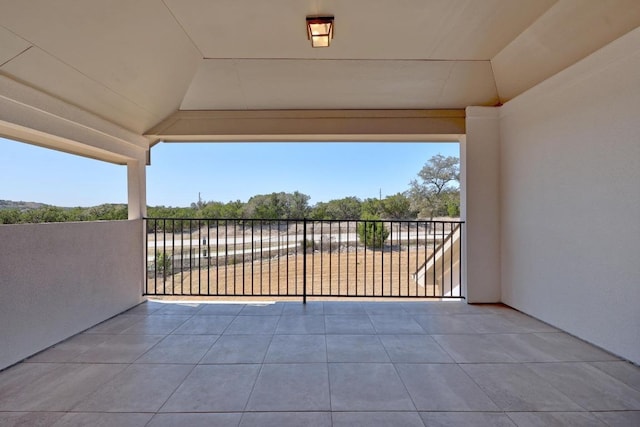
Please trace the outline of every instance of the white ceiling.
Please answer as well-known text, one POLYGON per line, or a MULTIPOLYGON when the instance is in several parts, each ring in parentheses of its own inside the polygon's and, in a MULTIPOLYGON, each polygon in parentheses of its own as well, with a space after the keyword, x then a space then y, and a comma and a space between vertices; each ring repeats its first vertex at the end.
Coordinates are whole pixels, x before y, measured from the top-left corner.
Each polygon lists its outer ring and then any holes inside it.
POLYGON ((494 56, 549 8, 556 0, 337 0, 316 1, 282 0, 257 1, 245 0, 166 0, 165 2, 205 58, 218 59, 238 58, 283 59, 421 59, 444 60, 488 60, 494 56), (329 49, 311 49, 306 37, 305 16, 312 14, 335 15, 335 38, 329 49))
POLYGON ((201 62, 181 105, 181 110, 234 109, 366 109, 374 106, 378 109, 425 109, 458 108, 464 103, 471 105, 497 102, 496 90, 489 61, 347 60, 314 60, 286 59, 270 60, 248 59, 207 59, 201 62))
POLYGON ((640 0, 180 0, 28 0, 0 0, 0 73, 141 134, 179 110, 420 109, 457 109, 472 105, 494 105, 505 102, 640 25, 640 0), (335 16, 335 39, 329 49, 312 49, 305 35, 305 15, 330 14, 335 16))

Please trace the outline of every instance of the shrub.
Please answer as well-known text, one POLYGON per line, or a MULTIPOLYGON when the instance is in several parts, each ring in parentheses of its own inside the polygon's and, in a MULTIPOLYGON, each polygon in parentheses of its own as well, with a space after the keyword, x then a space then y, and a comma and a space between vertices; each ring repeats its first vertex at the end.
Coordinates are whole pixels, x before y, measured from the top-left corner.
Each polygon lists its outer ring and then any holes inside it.
POLYGON ((165 252, 156 252, 156 274, 161 274, 164 280, 166 280, 167 275, 171 274, 172 268, 172 259, 170 255, 165 252))
POLYGON ((386 239, 389 235, 389 231, 385 227, 383 222, 377 221, 380 219, 372 215, 365 215, 357 226, 357 232, 360 240, 366 247, 375 248, 382 248, 386 239))
POLYGON ((314 252, 316 246, 314 240, 305 238, 301 243, 300 242, 302 252, 306 253, 313 252, 314 252))

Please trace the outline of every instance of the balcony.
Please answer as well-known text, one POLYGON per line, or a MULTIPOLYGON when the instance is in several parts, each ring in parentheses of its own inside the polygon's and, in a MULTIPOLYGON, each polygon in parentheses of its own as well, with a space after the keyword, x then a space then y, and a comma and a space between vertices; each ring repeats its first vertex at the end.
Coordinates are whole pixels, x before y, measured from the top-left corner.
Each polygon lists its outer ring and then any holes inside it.
POLYGON ((188 425, 245 426, 462 425, 637 425, 640 418, 640 368, 504 305, 470 305, 458 302, 349 302, 337 301, 283 302, 259 304, 235 303, 165 303, 148 301, 56 345, 0 373, 0 425, 88 425, 151 426, 188 425))
MULTIPOLYGON (((344 31, 330 52, 310 53, 304 34, 304 8, 271 9, 257 27, 247 28, 259 2, 209 3, 209 14, 185 2, 128 2, 125 8, 105 2, 4 2, 0 22, 0 136, 120 165, 127 168, 129 221, 82 224, 39 224, 0 227, 0 370, 0 424, 213 425, 361 424, 422 425, 639 425, 640 371, 640 353, 640 223, 638 117, 640 91, 640 2, 585 2, 532 0, 514 7, 508 2, 452 2, 433 12, 422 2, 386 2, 386 8, 361 8, 358 2, 346 2, 338 19, 344 31), (272 305, 162 305, 148 302, 120 315, 141 302, 146 286, 144 232, 147 168, 154 145, 161 142, 246 141, 448 141, 461 143, 462 236, 461 290, 468 303, 503 303, 521 312, 498 305, 470 305, 459 302, 340 303, 280 303, 272 305), (369 38, 372 22, 392 25, 369 38), (265 53, 264 46, 277 46, 278 53, 265 53), (571 336, 579 337, 612 353, 607 353, 571 336), (408 19, 378 20, 392 15, 408 19)), ((429 262, 407 274, 416 282, 429 277, 429 262)))

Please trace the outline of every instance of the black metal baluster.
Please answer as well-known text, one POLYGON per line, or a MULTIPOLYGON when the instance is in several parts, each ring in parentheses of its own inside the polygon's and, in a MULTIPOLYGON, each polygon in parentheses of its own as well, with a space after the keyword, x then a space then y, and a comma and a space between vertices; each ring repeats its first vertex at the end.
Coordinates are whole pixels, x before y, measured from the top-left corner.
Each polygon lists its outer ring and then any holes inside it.
POLYGON ((437 232, 435 223, 431 222, 430 225, 432 232, 432 241, 433 249, 431 257, 432 261, 431 262, 433 274, 433 296, 436 297, 439 295, 436 291, 437 281, 436 269, 437 261, 437 232))
POLYGON ((440 266, 440 280, 442 284, 442 294, 443 298, 446 294, 446 290, 445 259, 445 246, 446 232, 444 223, 439 223, 440 229, 440 246, 439 244, 440 252, 439 264, 440 266))
POLYGON ((215 259, 216 265, 216 295, 219 295, 219 254, 220 256, 219 249, 219 220, 216 219, 216 227, 215 231, 216 235, 216 255, 215 259))
MULTIPOLYGON (((320 270, 321 268, 320 277, 320 292, 321 294, 323 289, 324 263, 324 250, 323 246, 324 242, 323 240, 324 234, 323 235, 324 229, 324 224, 321 220, 320 223, 320 270)), ((312 296, 315 292, 315 289, 312 290, 312 296)))
POLYGON ((347 221, 347 237, 346 248, 347 252, 346 261, 346 290, 345 295, 349 296, 349 276, 350 278, 349 261, 350 256, 349 252, 350 228, 350 223, 348 219, 347 221))
POLYGON ((233 250, 233 276, 234 280, 233 285, 233 292, 235 296, 237 294, 236 289, 236 285, 237 281, 236 276, 237 264, 236 266, 237 254, 237 238, 238 220, 234 221, 234 238, 233 243, 234 241, 233 250))
MULTIPOLYGON (((196 262, 197 266, 198 278, 197 276, 198 292, 199 296, 201 293, 201 268, 200 270, 201 262, 201 224, 200 220, 197 221, 198 231, 198 244, 196 248, 197 254, 196 262)), ((193 268, 192 266, 192 270, 193 272, 193 268)), ((196 255, 195 252, 194 255, 196 255)))
POLYGON ((354 257, 354 273, 355 279, 354 284, 355 282, 354 292, 351 296, 357 296, 358 294, 358 262, 359 264, 358 255, 358 249, 359 237, 357 233, 357 231, 358 221, 354 221, 356 234, 355 233, 354 252, 355 256, 354 257))
MULTIPOLYGON (((333 250, 332 246, 333 236, 333 225, 330 221, 329 224, 329 294, 331 294, 332 288, 332 262, 333 250)), ((321 293, 324 294, 324 291, 321 293)))
MULTIPOLYGON (((306 304, 307 294, 306 290, 307 286, 307 266, 306 247, 307 225, 306 218, 303 221, 303 240, 304 244, 303 253, 303 304, 306 304)), ((296 265, 297 267, 297 262, 296 265)))
POLYGON ((383 241, 381 249, 381 295, 384 296, 384 260, 385 244, 383 241))
POLYGON ((393 234, 394 222, 391 223, 390 238, 390 252, 389 257, 390 255, 389 280, 390 296, 393 296, 393 234))
POLYGON ((459 296, 462 297, 462 278, 463 258, 463 253, 462 249, 463 249, 462 245, 463 241, 463 231, 464 233, 463 224, 459 223, 460 232, 459 241, 459 267, 458 271, 459 275, 459 296))
MULTIPOLYGON (((416 234, 415 249, 415 258, 416 256, 415 265, 415 275, 418 271, 418 267, 419 251, 420 246, 419 245, 419 228, 417 222, 415 225, 416 234)), ((419 280, 414 280, 415 292, 415 296, 417 297, 419 296, 418 287, 418 281, 419 280)), ((416 278, 417 279, 417 275, 416 278)))
POLYGON ((340 294, 340 289, 342 279, 341 276, 341 251, 342 251, 341 247, 341 243, 342 241, 341 236, 342 222, 338 220, 338 275, 338 279, 337 283, 338 289, 337 294, 340 294))

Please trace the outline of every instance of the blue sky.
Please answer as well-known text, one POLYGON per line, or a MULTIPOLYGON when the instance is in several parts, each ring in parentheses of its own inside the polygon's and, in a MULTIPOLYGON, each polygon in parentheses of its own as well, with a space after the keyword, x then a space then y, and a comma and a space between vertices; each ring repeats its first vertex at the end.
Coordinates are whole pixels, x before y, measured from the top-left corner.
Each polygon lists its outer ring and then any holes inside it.
MULTIPOLYGON (((197 200, 199 191, 204 201, 246 200, 253 195, 283 191, 288 192, 299 191, 311 196, 310 204, 348 196, 377 197, 381 189, 383 197, 408 189, 408 185, 427 160, 436 153, 459 156, 459 145, 453 143, 176 143, 161 143, 151 149, 151 166, 147 166, 147 197, 149 205, 186 206, 197 200)), ((41 202, 61 206, 91 206, 103 203, 125 203, 127 199, 126 167, 97 161, 11 141, 0 138, 0 151, 2 158, 0 172, 0 199, 41 202)))

